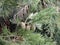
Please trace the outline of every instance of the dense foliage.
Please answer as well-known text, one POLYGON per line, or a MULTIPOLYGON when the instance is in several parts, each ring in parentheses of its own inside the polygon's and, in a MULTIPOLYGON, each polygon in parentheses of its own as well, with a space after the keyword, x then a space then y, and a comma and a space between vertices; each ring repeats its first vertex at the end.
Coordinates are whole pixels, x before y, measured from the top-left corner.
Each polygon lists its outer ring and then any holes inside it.
MULTIPOLYGON (((59 20, 60 16, 60 4, 59 6, 60 2, 59 0, 0 0, 0 17, 3 17, 5 21, 5 18, 7 20, 6 18, 8 17, 10 20, 9 21, 13 22, 12 23, 12 24, 16 24, 16 27, 12 30, 15 32, 9 32, 11 31, 7 28, 8 27, 4 25, 3 27, 2 25, 2 30, 3 30, 1 34, 0 35, 0 45, 9 45, 7 44, 12 45, 60 45, 60 18, 59 20), (27 15, 30 15, 26 18, 25 23, 29 23, 28 24, 30 23, 31 24, 33 29, 25 29, 22 25, 22 28, 20 22, 21 24, 21 22, 19 18, 17 19, 16 17, 16 21, 15 23, 13 16, 14 18, 14 14, 15 16, 19 11, 20 10, 25 6, 23 5, 29 5, 29 14, 27 15), (13 30, 16 28, 16 31, 13 30), (29 20, 28 22, 26 21, 29 20)), ((5 24, 3 21, 1 22, 0 20, 1 25, 2 24, 3 25, 2 22, 3 22, 5 24)), ((13 28, 12 25, 11 28, 13 28)))

